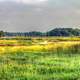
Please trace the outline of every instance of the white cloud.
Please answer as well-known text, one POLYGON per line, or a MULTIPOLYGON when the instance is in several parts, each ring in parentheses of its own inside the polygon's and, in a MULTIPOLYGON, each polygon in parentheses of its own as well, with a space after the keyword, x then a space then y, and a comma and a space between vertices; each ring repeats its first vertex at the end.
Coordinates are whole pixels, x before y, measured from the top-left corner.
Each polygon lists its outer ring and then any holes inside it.
POLYGON ((35 4, 42 3, 47 1, 49 0, 0 0, 1 1, 10 1, 11 3, 11 1, 19 3, 30 4, 35 4))
POLYGON ((16 0, 17 2, 21 2, 27 4, 34 4, 41 3, 46 1, 48 0, 16 0))

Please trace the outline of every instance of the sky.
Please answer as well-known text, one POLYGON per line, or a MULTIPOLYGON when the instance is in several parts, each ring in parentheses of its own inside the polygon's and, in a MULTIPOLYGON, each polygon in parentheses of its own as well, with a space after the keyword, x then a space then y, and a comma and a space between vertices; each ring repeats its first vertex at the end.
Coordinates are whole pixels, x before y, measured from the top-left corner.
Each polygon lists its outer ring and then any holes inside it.
POLYGON ((66 27, 79 28, 80 26, 80 0, 0 0, 0 30, 12 32, 19 32, 36 31, 47 31, 57 27, 66 27))

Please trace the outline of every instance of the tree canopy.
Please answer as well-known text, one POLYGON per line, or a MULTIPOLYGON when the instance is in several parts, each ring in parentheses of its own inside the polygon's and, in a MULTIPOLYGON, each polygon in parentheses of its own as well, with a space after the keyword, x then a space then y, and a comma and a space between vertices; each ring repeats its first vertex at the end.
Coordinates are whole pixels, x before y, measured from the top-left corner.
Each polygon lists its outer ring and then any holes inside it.
POLYGON ((2 35, 7 36, 80 36, 80 29, 66 28, 56 28, 47 32, 43 32, 45 33, 36 31, 28 32, 6 32, 0 31, 0 36, 4 36, 2 35))

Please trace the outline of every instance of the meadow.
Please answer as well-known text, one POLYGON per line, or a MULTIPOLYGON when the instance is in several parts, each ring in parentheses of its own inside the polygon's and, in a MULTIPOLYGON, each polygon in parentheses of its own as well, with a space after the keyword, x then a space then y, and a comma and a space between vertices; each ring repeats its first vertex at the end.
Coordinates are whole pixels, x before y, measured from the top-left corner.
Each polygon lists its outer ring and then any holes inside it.
POLYGON ((4 37, 0 38, 0 80, 80 80, 80 37, 15 37, 4 37))

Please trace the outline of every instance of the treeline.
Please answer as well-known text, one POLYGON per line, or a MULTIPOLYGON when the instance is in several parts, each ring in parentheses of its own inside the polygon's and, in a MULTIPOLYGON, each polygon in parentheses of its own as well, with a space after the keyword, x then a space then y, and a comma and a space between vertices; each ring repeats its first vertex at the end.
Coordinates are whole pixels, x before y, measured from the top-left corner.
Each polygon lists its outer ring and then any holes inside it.
POLYGON ((67 28, 56 28, 52 30, 47 32, 46 33, 47 36, 80 36, 80 29, 67 28))
POLYGON ((44 33, 42 32, 33 31, 31 32, 8 32, 0 31, 0 36, 80 36, 80 29, 66 28, 56 28, 54 29, 44 33))

